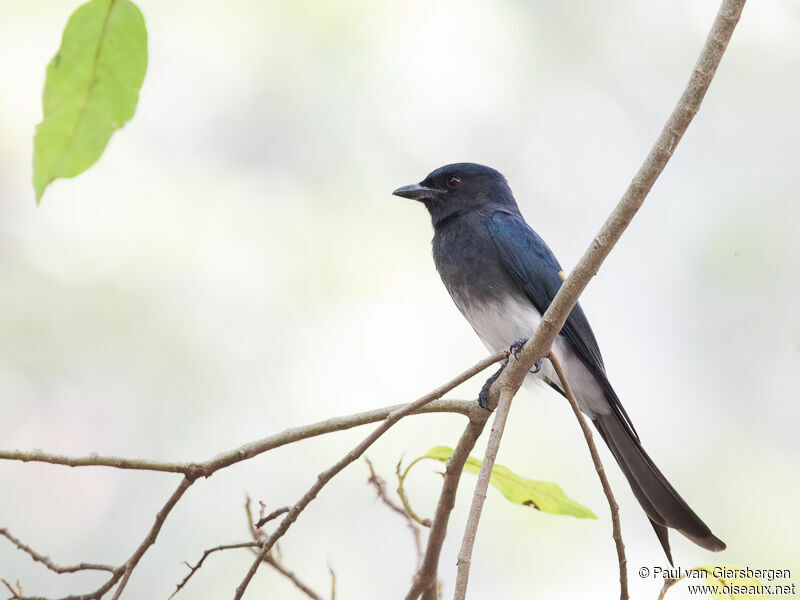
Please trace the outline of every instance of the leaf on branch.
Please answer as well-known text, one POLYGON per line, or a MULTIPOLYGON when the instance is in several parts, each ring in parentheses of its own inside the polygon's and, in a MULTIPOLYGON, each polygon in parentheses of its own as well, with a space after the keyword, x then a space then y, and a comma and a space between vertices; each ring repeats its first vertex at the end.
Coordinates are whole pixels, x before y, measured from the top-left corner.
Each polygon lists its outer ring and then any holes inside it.
MULTIPOLYGON (((546 513, 562 515, 569 515, 579 518, 597 519, 596 515, 592 511, 566 496, 560 486, 555 483, 531 480, 517 475, 507 468, 501 465, 495 464, 489 481, 511 502, 532 507, 546 513)), ((430 458, 447 463, 454 450, 445 446, 438 446, 431 449, 418 459, 430 458)), ((469 456, 464 467, 464 471, 476 474, 480 473, 481 461, 469 456)))
POLYGON ((667 590, 683 579, 696 579, 701 578, 705 580, 708 587, 708 592, 714 600, 765 600, 765 595, 761 591, 765 589, 760 580, 753 577, 748 577, 747 569, 738 566, 726 564, 702 566, 687 570, 682 576, 676 579, 667 579, 658 598, 663 600, 667 590))
POLYGON ((147 65, 147 33, 143 16, 137 6, 129 0, 91 0, 77 9, 70 18, 64 30, 61 46, 48 66, 43 96, 43 120, 37 127, 34 139, 34 186, 38 204, 46 187, 55 179, 73 177, 88 169, 101 155, 114 131, 122 126, 133 116, 147 65))

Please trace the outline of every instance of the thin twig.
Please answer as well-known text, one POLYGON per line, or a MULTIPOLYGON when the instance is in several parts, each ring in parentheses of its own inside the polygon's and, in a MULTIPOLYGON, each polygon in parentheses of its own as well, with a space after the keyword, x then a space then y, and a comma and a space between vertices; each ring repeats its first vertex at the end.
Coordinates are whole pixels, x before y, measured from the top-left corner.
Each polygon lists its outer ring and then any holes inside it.
MULTIPOLYGON (((25 462, 41 462, 72 467, 103 466, 124 469, 182 473, 186 476, 158 514, 154 524, 143 541, 126 562, 117 567, 85 563, 77 566, 74 570, 70 567, 60 572, 71 573, 86 570, 107 570, 112 576, 101 586, 92 592, 75 596, 67 596, 58 600, 98 600, 120 583, 112 599, 117 600, 126 586, 133 571, 146 551, 154 542, 166 517, 186 490, 198 477, 209 477, 214 472, 278 447, 312 437, 384 420, 390 415, 411 407, 413 404, 402 404, 336 418, 286 430, 277 434, 241 446, 203 463, 167 462, 142 460, 108 456, 91 455, 84 457, 71 457, 37 451, 28 452, 0 450, 0 460, 13 460, 25 462)), ((474 402, 470 401, 438 399, 410 411, 414 413, 447 412, 468 415, 474 402)), ((33 557, 45 558, 15 538, 4 535, 21 550, 33 557)), ((499 353, 473 366, 471 371, 490 361, 496 362, 504 357, 505 353, 499 353)), ((35 597, 26 597, 16 593, 15 600, 39 600, 35 597)), ((56 564, 38 560, 52 570, 56 564)))
POLYGON ((465 598, 473 548, 476 539, 477 529, 489 482, 500 444, 513 397, 515 392, 508 387, 504 387, 500 393, 500 397, 479 476, 477 481, 461 547, 457 561, 457 577, 454 598, 461 600, 465 598))
POLYGON ((189 568, 189 572, 180 583, 178 583, 174 592, 169 597, 170 600, 185 586, 195 573, 197 571, 201 568, 206 558, 210 555, 216 552, 224 550, 253 547, 259 547, 260 543, 256 541, 246 542, 221 545, 205 550, 202 556, 196 564, 192 566, 187 562, 183 563, 189 568))
POLYGON ((661 591, 660 589, 659 595, 657 600, 663 600, 665 596, 667 591, 681 579, 670 578, 666 578, 663 585, 661 591))
POLYGON ((422 557, 422 550, 421 533, 416 521, 412 517, 406 509, 393 501, 388 495, 385 482, 375 471, 372 463, 369 458, 365 457, 370 473, 368 481, 375 489, 378 498, 393 511, 402 516, 411 532, 415 546, 417 558, 417 568, 419 568, 422 557))
POLYGON ((398 462, 396 466, 396 475, 398 480, 398 484, 396 491, 401 501, 403 508, 412 519, 419 524, 425 527, 431 527, 431 520, 427 518, 422 518, 412 509, 404 486, 406 478, 412 466, 424 457, 420 457, 412 461, 403 471, 402 466, 402 457, 398 462))
POLYGON ((292 582, 295 586, 307 596, 313 600, 323 600, 322 597, 312 590, 304 583, 291 571, 285 567, 274 557, 270 553, 264 557, 263 562, 270 565, 277 571, 292 582))
POLYGON ((256 527, 253 517, 251 506, 251 498, 247 494, 245 503, 244 508, 246 514, 248 526, 252 536, 255 541, 263 541, 265 536, 265 532, 256 527))
POLYGON ((12 594, 11 599, 18 597, 18 593, 11 585, 8 581, 3 578, 0 578, 0 583, 2 583, 8 590, 11 594, 12 594))
MULTIPOLYGON (((38 451, 0 450, 0 460, 11 460, 25 462, 38 462, 73 467, 102 466, 123 469, 180 473, 193 478, 208 477, 218 470, 248 459, 281 446, 321 435, 381 421, 385 419, 388 415, 410 405, 401 404, 330 419, 298 427, 290 428, 262 439, 244 444, 206 461, 197 463, 143 460, 122 457, 91 455, 80 457, 74 457, 38 451)), ((473 401, 449 400, 436 400, 418 410, 414 414, 445 412, 468 415, 473 401)))
POLYGON ((594 276, 636 214, 672 155, 698 110, 715 74, 741 14, 746 0, 723 0, 691 76, 678 102, 661 133, 617 205, 561 287, 546 311, 537 330, 519 353, 516 365, 506 369, 492 388, 495 399, 504 385, 511 385, 515 391, 520 387, 527 373, 538 359, 545 357, 582 292, 594 276))
MULTIPOLYGON (((184 478, 165 504, 157 514, 153 525, 142 542, 128 559, 121 566, 111 569, 111 577, 102 585, 92 592, 86 594, 66 596, 59 600, 98 600, 111 590, 119 582, 112 598, 117 600, 126 586, 131 574, 146 551, 155 541, 168 514, 181 498, 183 494, 195 481, 184 476, 184 478)), ((37 597, 29 597, 15 594, 14 600, 44 600, 37 597)))
POLYGON ((551 302, 534 334, 490 388, 489 403, 498 405, 495 421, 476 487, 460 553, 455 598, 461 600, 465 599, 472 550, 489 479, 511 401, 533 365, 547 354, 582 292, 595 274, 640 208, 656 180, 663 170, 700 106, 712 80, 744 7, 745 0, 723 0, 687 86, 657 140, 623 196, 551 302))
MULTIPOLYGON (((312 590, 298 578, 295 574, 284 567, 279 560, 270 553, 265 557, 264 562, 270 565, 287 578, 302 592, 314 600, 321 600, 321 597, 312 590)), ((265 533, 256 527, 253 521, 253 515, 250 507, 251 501, 248 495, 244 508, 249 528, 254 541, 252 547, 254 554, 258 554, 258 549, 260 549, 265 538, 265 533)), ((329 570, 332 571, 329 565, 329 570)))
POLYGON ((621 532, 619 513, 619 508, 606 475, 605 470, 594 442, 592 433, 581 411, 561 365, 554 354, 550 351, 548 358, 552 364, 558 376, 565 394, 579 423, 591 455, 594 466, 601 483, 603 491, 607 499, 612 518, 612 534, 616 548, 619 568, 620 590, 620 600, 628 600, 629 596, 628 587, 627 564, 624 545, 621 532))
POLYGON ((389 414, 383 422, 368 436, 344 457, 327 470, 319 474, 316 481, 287 514, 273 533, 267 538, 259 555, 250 568, 241 583, 236 589, 235 600, 240 600, 261 562, 275 543, 289 528, 299 515, 333 477, 351 463, 359 458, 367 449, 399 420, 438 398, 491 365, 507 358, 510 353, 506 350, 497 353, 478 363, 449 382, 422 397, 418 400, 389 414))
POLYGON ((107 571, 113 573, 118 569, 109 565, 89 563, 81 563, 77 565, 69 566, 64 567, 56 564, 48 557, 37 552, 14 536, 6 528, 0 528, 0 535, 4 536, 10 541, 20 550, 28 554, 34 561, 42 563, 50 570, 60 574, 69 573, 73 573, 79 571, 92 570, 107 571))
POLYGON ((159 533, 168 515, 186 491, 194 483, 195 479, 190 479, 188 476, 183 478, 179 485, 161 509, 156 515, 154 522, 146 537, 124 565, 124 574, 120 583, 111 599, 118 600, 126 586, 136 566, 150 546, 154 544, 159 533))
POLYGON ((422 594, 424 600, 436 600, 438 596, 438 565, 444 540, 446 536, 449 518, 455 503, 456 493, 464 465, 482 432, 491 413, 477 406, 471 415, 470 421, 461 436, 446 466, 445 475, 422 564, 415 577, 413 585, 406 596, 406 600, 415 600, 422 594))
POLYGON ((256 528, 259 529, 265 525, 265 524, 290 510, 290 507, 286 506, 287 507, 282 507, 275 510, 265 516, 261 517, 255 525, 256 528))

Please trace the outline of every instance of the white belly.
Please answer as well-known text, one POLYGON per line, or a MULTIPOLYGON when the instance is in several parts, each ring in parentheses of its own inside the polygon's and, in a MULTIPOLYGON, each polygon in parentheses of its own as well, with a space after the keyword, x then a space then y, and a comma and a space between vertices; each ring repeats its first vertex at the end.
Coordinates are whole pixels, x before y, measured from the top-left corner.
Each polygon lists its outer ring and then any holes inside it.
MULTIPOLYGON (((514 342, 531 337, 541 321, 541 315, 529 300, 509 298, 508 300, 463 304, 456 298, 456 304, 485 345, 492 353, 507 348, 514 342)), ((601 388, 591 373, 583 364, 564 339, 559 334, 553 346, 553 352, 563 367, 568 380, 582 410, 590 416, 600 413, 608 413, 610 408, 601 388)), ((548 359, 543 359, 540 372, 527 376, 526 383, 531 383, 542 380, 554 383, 561 389, 559 378, 548 359)))

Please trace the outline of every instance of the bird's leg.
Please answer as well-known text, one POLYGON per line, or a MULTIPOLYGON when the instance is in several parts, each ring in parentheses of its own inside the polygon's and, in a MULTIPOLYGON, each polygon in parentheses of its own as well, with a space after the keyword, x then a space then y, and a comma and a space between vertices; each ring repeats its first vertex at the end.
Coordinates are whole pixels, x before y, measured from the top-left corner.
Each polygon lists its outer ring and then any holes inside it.
MULTIPOLYGON (((510 351, 513 355, 516 360, 519 353, 527 342, 529 338, 523 338, 513 343, 510 347, 510 351)), ((541 370, 542 364, 542 359, 538 359, 534 364, 534 368, 529 373, 537 373, 541 370)))
POLYGON ((492 385, 501 374, 507 363, 507 361, 503 361, 501 367, 491 376, 485 382, 478 396, 478 402, 481 407, 491 412, 492 409, 489 406, 489 391, 492 385))
POLYGON ((511 354, 513 354, 514 358, 517 359, 519 353, 527 342, 529 338, 523 338, 516 341, 511 345, 509 349, 511 354))
MULTIPOLYGON (((502 363, 500 368, 489 378, 485 382, 479 394, 478 402, 481 407, 487 410, 491 410, 489 407, 489 391, 492 385, 497 379, 509 362, 505 359, 502 363)), ((527 342, 529 338, 524 338, 514 342, 509 349, 511 354, 517 359, 519 353, 527 342)), ((533 369, 529 373, 538 373, 541 369, 542 363, 542 359, 538 359, 535 364, 533 369)))

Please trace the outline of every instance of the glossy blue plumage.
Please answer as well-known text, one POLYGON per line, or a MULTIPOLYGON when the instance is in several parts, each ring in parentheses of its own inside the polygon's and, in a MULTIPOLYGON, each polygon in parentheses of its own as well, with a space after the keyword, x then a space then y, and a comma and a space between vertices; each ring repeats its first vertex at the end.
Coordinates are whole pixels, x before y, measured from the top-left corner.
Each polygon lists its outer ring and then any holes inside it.
MULTIPOLYGON (((434 228, 433 255, 437 270, 456 305, 487 347, 496 351, 532 335, 562 284, 561 267, 549 247, 523 218, 505 178, 494 169, 471 163, 459 163, 445 166, 432 172, 422 182, 394 190, 396 195, 421 201, 429 211, 434 228)), ((671 557, 667 527, 674 528, 703 548, 716 551, 726 548, 679 495, 645 452, 629 418, 607 377, 598 344, 582 308, 577 303, 551 348, 562 364, 581 410, 591 418, 629 482, 632 490, 648 517, 670 561, 671 557)), ((529 376, 542 379, 558 390, 563 391, 551 365, 545 360, 541 370, 529 376)))

